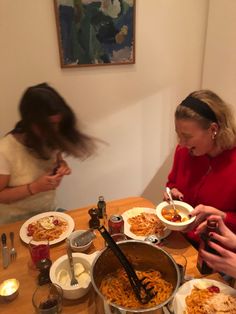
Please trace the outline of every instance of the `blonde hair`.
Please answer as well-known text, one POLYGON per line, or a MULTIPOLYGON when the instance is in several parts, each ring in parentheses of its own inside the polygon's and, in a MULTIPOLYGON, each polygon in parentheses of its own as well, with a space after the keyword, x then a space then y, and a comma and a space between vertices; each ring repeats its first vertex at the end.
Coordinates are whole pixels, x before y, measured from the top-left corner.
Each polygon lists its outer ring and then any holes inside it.
MULTIPOLYGON (((196 98, 207 104, 214 113, 216 117, 219 129, 215 138, 215 142, 217 146, 223 150, 230 149, 236 146, 236 125, 235 120, 233 114, 229 105, 221 99, 218 95, 213 92, 209 90, 200 90, 192 92, 189 96, 196 98)), ((176 109, 175 114, 175 119, 188 119, 192 120, 197 121, 202 128, 208 129, 213 122, 202 116, 191 109, 180 104, 176 109)))

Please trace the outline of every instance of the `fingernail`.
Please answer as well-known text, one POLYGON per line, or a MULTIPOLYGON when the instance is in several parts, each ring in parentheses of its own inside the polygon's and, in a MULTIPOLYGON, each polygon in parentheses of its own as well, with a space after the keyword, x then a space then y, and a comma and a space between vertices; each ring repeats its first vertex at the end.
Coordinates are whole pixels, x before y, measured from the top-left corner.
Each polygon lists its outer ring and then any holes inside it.
POLYGON ((214 235, 211 231, 209 234, 210 239, 211 238, 215 237, 214 236, 214 235))

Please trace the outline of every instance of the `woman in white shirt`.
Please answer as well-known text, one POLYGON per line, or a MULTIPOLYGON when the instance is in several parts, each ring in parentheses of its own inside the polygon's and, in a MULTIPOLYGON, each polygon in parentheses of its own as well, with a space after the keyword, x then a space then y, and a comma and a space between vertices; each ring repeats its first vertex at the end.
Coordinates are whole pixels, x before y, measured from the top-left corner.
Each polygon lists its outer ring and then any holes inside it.
POLYGON ((55 210, 55 191, 60 184, 65 174, 68 175, 72 172, 62 157, 62 154, 70 155, 78 158, 83 159, 91 155, 95 147, 93 139, 80 131, 77 125, 76 117, 71 109, 57 91, 45 83, 27 88, 22 97, 19 106, 21 120, 16 124, 15 128, 0 140, 0 224, 11 222, 18 220, 27 218, 41 212, 55 210))

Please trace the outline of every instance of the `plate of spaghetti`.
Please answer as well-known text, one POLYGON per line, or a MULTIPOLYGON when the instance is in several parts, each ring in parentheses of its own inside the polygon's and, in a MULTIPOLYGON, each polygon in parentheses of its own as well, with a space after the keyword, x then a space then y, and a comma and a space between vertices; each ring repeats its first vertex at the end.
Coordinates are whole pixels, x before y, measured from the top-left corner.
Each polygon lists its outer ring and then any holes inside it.
POLYGON ((157 236, 162 239, 168 236, 172 232, 164 226, 156 214, 156 210, 152 208, 138 207, 134 208, 130 209, 123 213, 122 216, 124 220, 124 233, 130 238, 137 240, 144 240, 147 236, 155 234, 157 236))
POLYGON ((175 314, 180 314, 196 314, 194 313, 203 314, 236 314, 236 290, 220 282, 213 280, 203 278, 205 279, 195 279, 187 282, 180 287, 177 292, 174 298, 172 306, 175 314))
POLYGON ((74 220, 68 215, 64 213, 52 211, 50 212, 42 213, 34 216, 29 219, 21 226, 20 233, 20 237, 22 241, 28 244, 31 240, 31 243, 38 244, 42 241, 48 240, 50 245, 58 243, 62 241, 69 236, 74 229, 74 220))

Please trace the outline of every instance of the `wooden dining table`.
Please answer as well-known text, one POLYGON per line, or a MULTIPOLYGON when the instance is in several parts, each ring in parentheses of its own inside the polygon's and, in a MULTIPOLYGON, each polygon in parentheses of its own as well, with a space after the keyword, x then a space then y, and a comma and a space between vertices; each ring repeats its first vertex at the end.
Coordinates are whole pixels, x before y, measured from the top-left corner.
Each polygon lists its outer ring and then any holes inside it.
MULTIPOLYGON (((7 303, 0 299, 0 314, 30 314, 35 312, 32 303, 32 297, 33 293, 37 287, 37 281, 38 271, 29 267, 30 255, 28 245, 21 240, 19 234, 20 229, 24 221, 20 221, 12 224, 7 224, 0 226, 0 234, 5 232, 9 238, 9 234, 12 230, 15 235, 15 247, 17 251, 17 258, 4 270, 2 266, 2 255, 0 262, 0 283, 6 279, 15 278, 20 282, 19 294, 15 300, 7 303)), ((161 247, 169 253, 175 255, 183 255, 187 258, 186 275, 190 278, 198 278, 202 277, 196 266, 197 262, 197 251, 184 237, 180 232, 173 232, 161 242, 161 247)), ((80 299, 74 301, 64 300, 62 313, 67 314, 102 314, 98 309, 99 305, 97 300, 100 299, 96 294, 95 290, 91 287, 87 295, 80 299)), ((113 214, 122 214, 127 210, 136 207, 155 208, 155 205, 149 200, 139 197, 130 197, 122 199, 107 202, 107 213, 108 217, 113 214)), ((90 206, 66 211, 66 213, 72 217, 75 223, 75 229, 89 229, 88 224, 90 217, 87 210, 97 205, 91 204, 90 206)), ((58 258, 66 253, 66 243, 63 241, 50 247, 50 257, 53 263, 58 258)), ((105 246, 104 241, 100 234, 96 232, 96 237, 93 242, 93 244, 86 252, 86 254, 91 254, 104 248, 105 246)), ((220 275, 216 273, 209 277, 216 280, 223 281, 220 275)))

